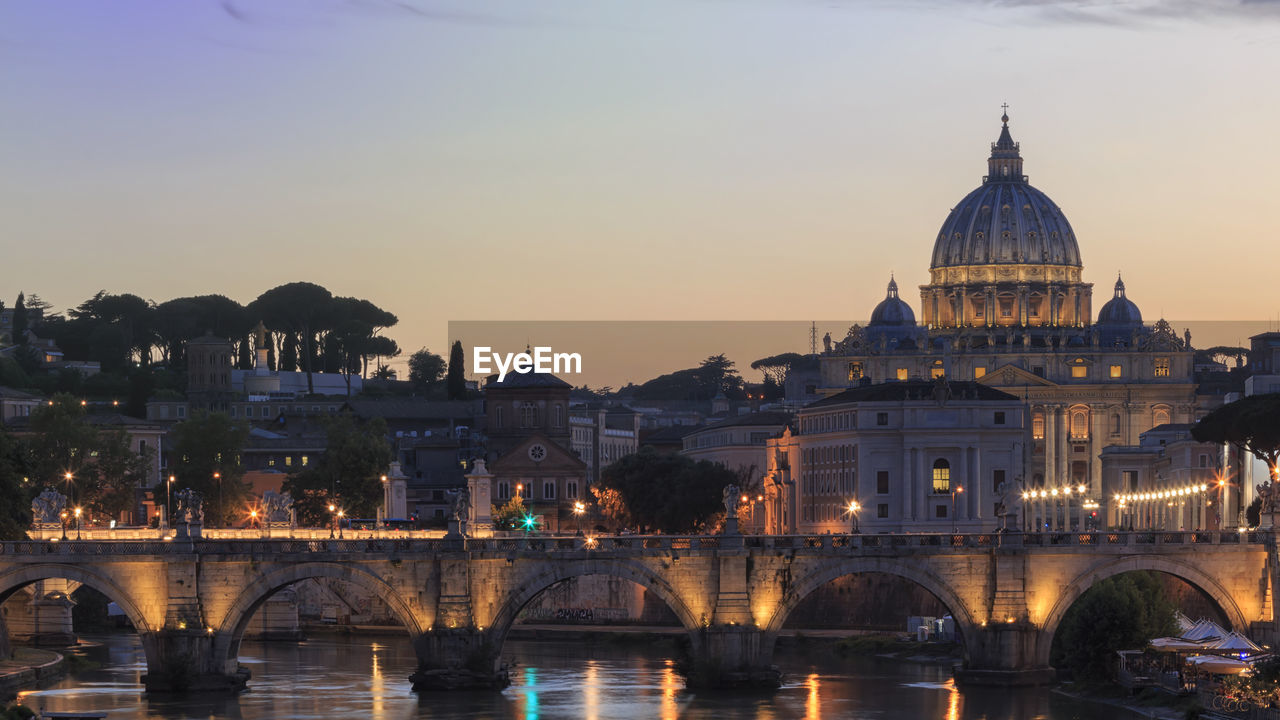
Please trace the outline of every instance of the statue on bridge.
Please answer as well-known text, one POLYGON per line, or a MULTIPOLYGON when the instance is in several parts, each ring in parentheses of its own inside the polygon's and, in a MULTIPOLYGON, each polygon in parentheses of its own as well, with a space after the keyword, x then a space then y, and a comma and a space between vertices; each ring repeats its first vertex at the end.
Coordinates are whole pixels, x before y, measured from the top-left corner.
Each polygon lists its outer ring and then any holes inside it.
POLYGON ((460 523, 466 523, 469 517, 470 501, 470 495, 469 488, 464 486, 453 492, 452 497, 452 516, 460 523))
POLYGON ((202 524, 203 520, 202 497, 200 493, 190 488, 186 488, 175 493, 176 507, 176 515, 180 523, 191 524, 202 524))
POLYGON ((41 494, 32 500, 32 525, 37 528, 43 525, 58 525, 63 521, 61 516, 67 505, 67 497, 51 489, 46 488, 41 494))
POLYGON ((1261 508, 1260 512, 1262 516, 1266 516, 1276 511, 1276 496, 1280 488, 1274 486, 1271 481, 1267 481, 1256 486, 1257 495, 1261 502, 1261 508))
POLYGON ((724 487, 722 493, 722 497, 725 508, 727 521, 737 519, 738 515, 739 494, 739 486, 735 484, 729 484, 724 487))
POLYGON ((293 501, 289 492, 279 493, 268 489, 263 495, 262 503, 264 515, 264 521, 268 527, 275 526, 291 526, 293 518, 292 509, 293 501))

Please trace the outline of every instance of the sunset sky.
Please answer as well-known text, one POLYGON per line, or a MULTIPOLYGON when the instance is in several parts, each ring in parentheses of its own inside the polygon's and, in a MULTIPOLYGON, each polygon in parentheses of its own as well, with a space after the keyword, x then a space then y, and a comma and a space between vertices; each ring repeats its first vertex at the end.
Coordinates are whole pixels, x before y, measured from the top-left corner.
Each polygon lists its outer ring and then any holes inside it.
POLYGON ((1280 101, 1280 0, 858 2, 851 0, 208 0, 0 0, 0 230, 4 238, 0 296, 10 306, 19 290, 38 293, 60 311, 103 289, 155 299, 219 292, 245 303, 275 285, 302 279, 375 301, 402 318, 391 334, 407 352, 425 346, 443 354, 450 320, 793 320, 867 317, 892 271, 917 312, 934 238, 949 209, 980 181, 1005 101, 1031 182, 1060 204, 1076 231, 1097 308, 1109 295, 1118 269, 1147 320, 1273 320, 1279 315, 1280 101))

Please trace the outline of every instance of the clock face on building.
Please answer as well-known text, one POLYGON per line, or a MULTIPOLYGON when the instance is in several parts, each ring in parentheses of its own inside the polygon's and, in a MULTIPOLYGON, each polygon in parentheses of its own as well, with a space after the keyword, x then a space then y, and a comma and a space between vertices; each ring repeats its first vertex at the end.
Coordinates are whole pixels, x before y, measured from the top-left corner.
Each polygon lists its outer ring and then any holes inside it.
POLYGON ((547 455, 547 450, 544 445, 538 443, 530 446, 528 450, 528 457, 535 462, 539 462, 545 459, 547 455))

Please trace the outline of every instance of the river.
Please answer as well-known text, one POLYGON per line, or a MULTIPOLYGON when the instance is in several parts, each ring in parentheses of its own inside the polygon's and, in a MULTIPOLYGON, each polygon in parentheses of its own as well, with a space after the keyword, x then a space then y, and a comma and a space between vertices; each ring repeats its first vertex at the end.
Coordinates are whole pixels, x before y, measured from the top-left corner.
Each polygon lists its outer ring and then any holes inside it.
POLYGON ((1115 711, 1074 702, 1041 689, 984 689, 955 687, 948 668, 872 658, 840 658, 823 649, 779 648, 774 659, 785 675, 783 688, 770 694, 692 692, 685 690, 667 648, 650 648, 601 642, 509 641, 502 656, 516 661, 511 687, 500 693, 413 694, 407 679, 416 664, 407 640, 395 637, 357 638, 323 636, 301 643, 243 642, 240 661, 253 671, 249 691, 230 698, 200 699, 149 698, 141 690, 140 679, 146 664, 136 635, 85 637, 99 644, 77 652, 97 667, 75 670, 55 686, 22 695, 26 705, 51 711, 98 710, 112 720, 151 718, 243 718, 249 720, 302 720, 312 718, 355 718, 377 720, 424 718, 555 720, 561 718, 601 719, 764 720, 812 719, 1079 720, 1116 715, 1115 711))

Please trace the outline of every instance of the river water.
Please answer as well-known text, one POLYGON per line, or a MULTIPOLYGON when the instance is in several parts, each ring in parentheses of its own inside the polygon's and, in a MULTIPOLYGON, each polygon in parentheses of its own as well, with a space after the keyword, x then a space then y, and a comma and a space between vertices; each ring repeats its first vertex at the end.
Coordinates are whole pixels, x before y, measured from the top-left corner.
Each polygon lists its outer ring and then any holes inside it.
POLYGON ((502 657, 516 661, 511 687, 500 693, 454 693, 414 695, 407 679, 416 663, 407 639, 322 637, 301 643, 243 642, 240 661, 253 671, 249 691, 234 697, 196 700, 146 697, 139 682, 146 668, 140 643, 133 634, 85 638, 101 644, 78 651, 99 667, 77 670, 53 687, 22 695, 23 703, 50 711, 97 710, 113 720, 152 718, 237 718, 271 720, 300 720, 312 718, 355 718, 377 720, 424 718, 555 720, 561 718, 600 720, 656 719, 725 720, 851 719, 1024 720, 1080 720, 1118 716, 1114 710, 1076 703, 1041 689, 958 689, 951 681, 949 668, 870 658, 840 658, 821 648, 804 652, 780 647, 774 659, 785 674, 784 686, 777 693, 763 694, 693 692, 685 690, 666 646, 650 648, 601 642, 509 641, 502 657))

